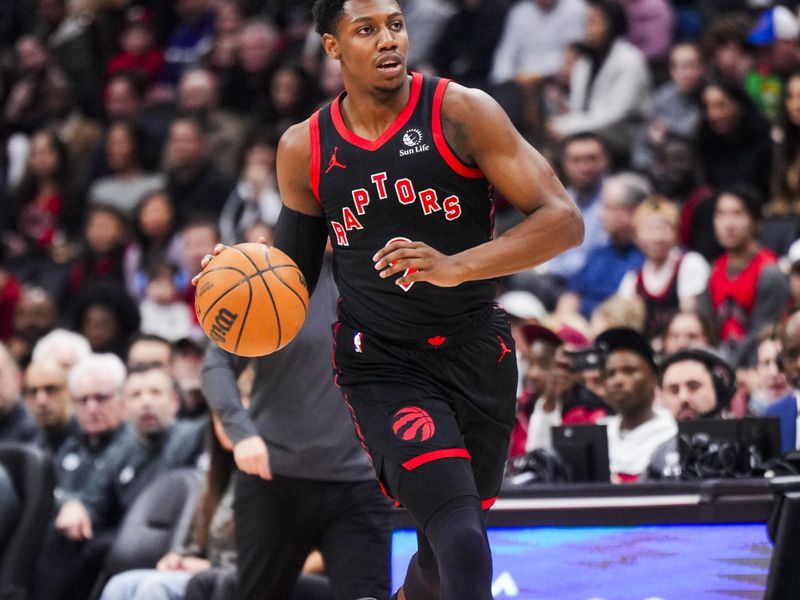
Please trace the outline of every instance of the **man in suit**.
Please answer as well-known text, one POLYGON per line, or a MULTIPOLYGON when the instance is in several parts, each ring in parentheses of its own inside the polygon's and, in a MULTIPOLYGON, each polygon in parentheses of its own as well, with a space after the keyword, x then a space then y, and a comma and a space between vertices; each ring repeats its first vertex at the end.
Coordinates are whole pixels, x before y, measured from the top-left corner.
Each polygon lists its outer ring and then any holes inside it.
POLYGON ((797 391, 800 387, 800 312, 796 312, 790 316, 781 329, 780 338, 782 349, 779 355, 781 359, 779 365, 793 389, 790 393, 770 405, 765 412, 765 416, 778 416, 780 424, 782 452, 786 452, 800 447, 797 440, 798 396, 797 391))

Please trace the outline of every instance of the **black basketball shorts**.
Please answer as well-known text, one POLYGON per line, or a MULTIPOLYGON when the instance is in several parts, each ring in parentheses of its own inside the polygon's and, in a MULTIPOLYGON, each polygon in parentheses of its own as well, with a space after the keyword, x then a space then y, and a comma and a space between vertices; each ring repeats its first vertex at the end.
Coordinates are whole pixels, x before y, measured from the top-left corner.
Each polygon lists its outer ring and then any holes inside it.
POLYGON ((505 313, 497 307, 491 307, 453 335, 437 335, 419 341, 396 343, 358 330, 344 322, 334 324, 334 374, 352 414, 358 435, 370 456, 384 492, 395 499, 399 468, 411 471, 431 461, 448 458, 469 460, 476 488, 485 509, 492 505, 500 488, 511 430, 514 423, 517 380, 515 349, 505 313))

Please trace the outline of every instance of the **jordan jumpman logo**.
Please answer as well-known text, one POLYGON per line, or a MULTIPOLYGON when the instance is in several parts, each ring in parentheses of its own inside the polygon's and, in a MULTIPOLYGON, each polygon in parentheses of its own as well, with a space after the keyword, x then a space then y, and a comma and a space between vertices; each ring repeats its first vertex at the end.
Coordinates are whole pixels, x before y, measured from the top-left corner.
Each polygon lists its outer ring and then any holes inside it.
POLYGON ((498 334, 497 338, 500 342, 501 354, 498 360, 499 364, 503 359, 506 354, 510 354, 512 352, 511 351, 506 344, 502 338, 498 334))
POLYGON ((330 158, 328 167, 325 172, 325 174, 329 173, 334 167, 339 167, 343 169, 348 168, 343 164, 337 161, 336 155, 338 151, 338 146, 336 146, 330 158))

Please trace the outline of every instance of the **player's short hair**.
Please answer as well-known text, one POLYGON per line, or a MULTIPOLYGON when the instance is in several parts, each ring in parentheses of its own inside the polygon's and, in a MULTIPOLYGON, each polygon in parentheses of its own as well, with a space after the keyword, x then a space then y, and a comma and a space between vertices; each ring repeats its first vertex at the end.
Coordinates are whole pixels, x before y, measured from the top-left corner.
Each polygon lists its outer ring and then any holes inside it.
POLYGON ((675 229, 679 228, 680 214, 674 203, 664 196, 654 195, 644 200, 636 209, 634 215, 634 224, 637 227, 646 219, 652 216, 657 216, 661 217, 671 226, 675 229))
POLYGON ((313 6, 312 11, 316 31, 321 35, 335 33, 336 26, 344 10, 344 5, 347 0, 316 0, 313 6))

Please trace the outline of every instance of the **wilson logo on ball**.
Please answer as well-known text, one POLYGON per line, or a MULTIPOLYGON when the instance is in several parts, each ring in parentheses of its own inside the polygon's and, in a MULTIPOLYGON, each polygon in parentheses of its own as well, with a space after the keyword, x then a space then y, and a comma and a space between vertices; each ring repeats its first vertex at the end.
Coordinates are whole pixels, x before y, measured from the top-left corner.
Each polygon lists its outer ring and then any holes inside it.
POLYGON ((238 315, 222 307, 217 314, 210 330, 210 336, 214 341, 224 343, 228 334, 238 318, 238 315))
POLYGON ((392 428, 396 436, 405 441, 416 441, 423 442, 431 438, 435 433, 435 426, 432 418, 426 411, 419 407, 406 407, 399 410, 395 413, 392 428))

